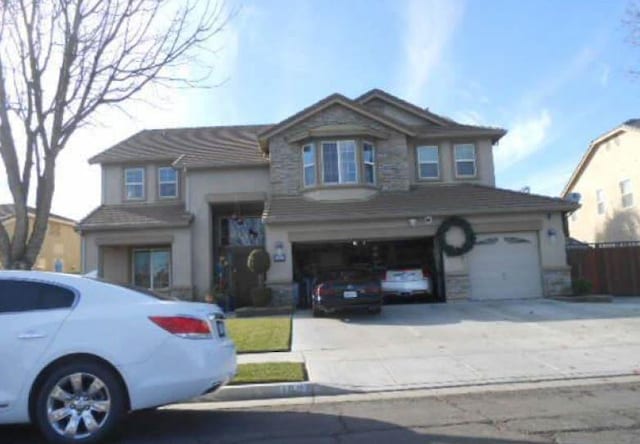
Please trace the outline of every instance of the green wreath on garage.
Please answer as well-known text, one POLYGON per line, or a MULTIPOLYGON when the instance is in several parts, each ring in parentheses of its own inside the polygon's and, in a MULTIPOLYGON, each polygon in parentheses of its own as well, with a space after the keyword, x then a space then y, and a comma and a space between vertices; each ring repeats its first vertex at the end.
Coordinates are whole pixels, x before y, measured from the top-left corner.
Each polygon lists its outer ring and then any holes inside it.
POLYGON ((460 256, 470 251, 473 247, 476 240, 476 236, 470 223, 464 218, 456 216, 452 216, 444 220, 438 228, 436 233, 436 237, 442 247, 442 249, 447 256, 460 256), (461 246, 456 246, 448 244, 446 238, 447 232, 454 227, 458 227, 464 232, 465 240, 461 246))

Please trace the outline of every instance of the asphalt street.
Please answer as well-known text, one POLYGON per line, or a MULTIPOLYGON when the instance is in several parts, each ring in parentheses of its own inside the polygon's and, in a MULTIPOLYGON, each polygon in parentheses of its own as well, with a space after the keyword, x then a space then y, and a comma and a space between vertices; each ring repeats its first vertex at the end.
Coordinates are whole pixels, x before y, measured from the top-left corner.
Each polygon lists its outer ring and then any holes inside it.
MULTIPOLYGON (((587 443, 606 443, 619 444, 640 442, 640 382, 558 387, 531 390, 491 392, 395 399, 380 399, 363 402, 326 402, 246 408, 220 409, 207 404, 183 405, 136 413, 129 416, 112 441, 116 443, 362 443, 459 443, 464 444, 587 443)), ((32 426, 1 426, 0 442, 8 444, 32 444, 42 442, 32 426)))

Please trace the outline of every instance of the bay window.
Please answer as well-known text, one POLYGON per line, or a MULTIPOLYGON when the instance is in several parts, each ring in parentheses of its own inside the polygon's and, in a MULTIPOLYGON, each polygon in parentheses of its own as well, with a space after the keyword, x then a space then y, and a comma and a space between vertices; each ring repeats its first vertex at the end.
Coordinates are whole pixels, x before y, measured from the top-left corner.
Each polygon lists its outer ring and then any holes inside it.
POLYGON ((314 186, 316 183, 316 158, 315 145, 310 144, 303 147, 303 182, 305 187, 314 186))
POLYGON ((323 183, 328 184, 352 184, 358 182, 357 167, 357 151, 356 142, 352 140, 344 140, 340 141, 322 142, 323 178, 323 183))
POLYGON ((370 184, 375 184, 375 150, 373 144, 364 141, 363 146, 363 165, 364 179, 365 183, 370 184))

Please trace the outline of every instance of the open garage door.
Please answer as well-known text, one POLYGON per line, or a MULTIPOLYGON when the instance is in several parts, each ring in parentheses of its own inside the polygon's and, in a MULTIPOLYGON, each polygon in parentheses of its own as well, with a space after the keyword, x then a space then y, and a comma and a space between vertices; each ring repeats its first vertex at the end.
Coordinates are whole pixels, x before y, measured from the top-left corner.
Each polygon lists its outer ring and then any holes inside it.
POLYGON ((523 232, 519 233, 497 233, 477 236, 476 244, 468 256, 468 264, 471 289, 471 298, 476 300, 495 299, 532 298, 542 296, 541 272, 538 244, 538 235, 534 232, 523 232))
POLYGON ((364 268, 373 271, 378 277, 382 278, 388 269, 420 268, 429 270, 433 284, 434 292, 428 300, 436 302, 440 300, 438 296, 439 271, 441 268, 437 262, 438 257, 434 250, 434 240, 433 237, 377 241, 369 240, 357 240, 346 242, 317 242, 293 243, 294 273, 294 279, 299 285, 300 306, 305 307, 316 277, 322 269, 348 267, 364 268))

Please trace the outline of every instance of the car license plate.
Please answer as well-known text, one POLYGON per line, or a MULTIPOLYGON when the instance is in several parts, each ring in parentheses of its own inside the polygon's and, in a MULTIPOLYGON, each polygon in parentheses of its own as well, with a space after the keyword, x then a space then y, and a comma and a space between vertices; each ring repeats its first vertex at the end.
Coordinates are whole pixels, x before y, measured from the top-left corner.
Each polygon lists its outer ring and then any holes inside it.
POLYGON ((358 295, 357 291, 344 291, 343 296, 345 299, 356 298, 358 295))
POLYGON ((222 338, 226 336, 225 326, 223 321, 216 321, 216 327, 218 335, 218 336, 222 338))

